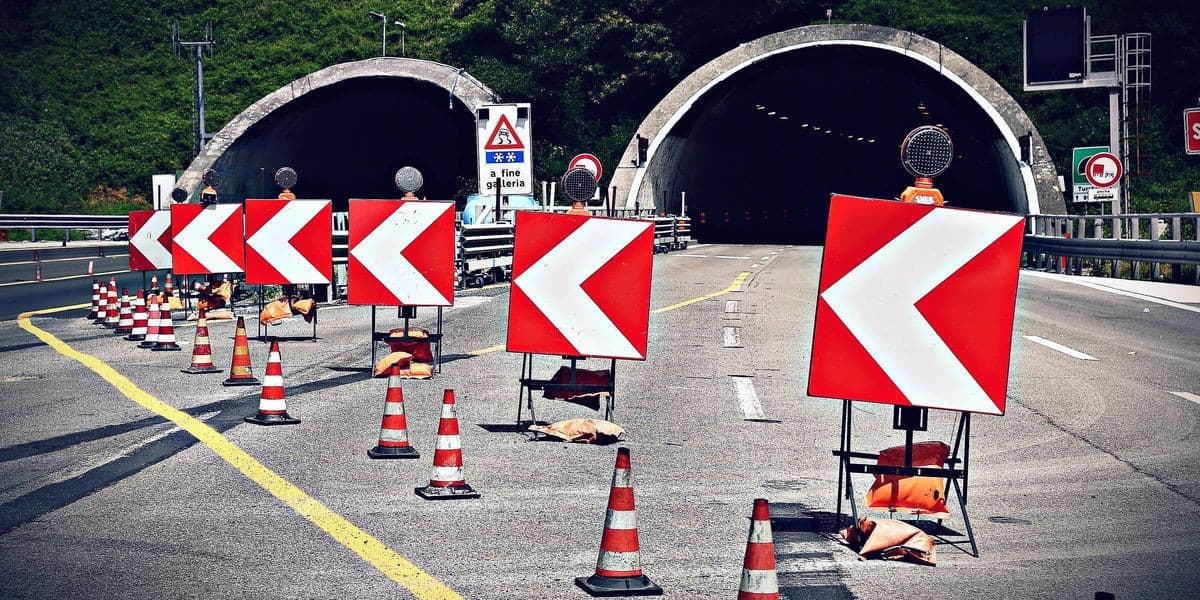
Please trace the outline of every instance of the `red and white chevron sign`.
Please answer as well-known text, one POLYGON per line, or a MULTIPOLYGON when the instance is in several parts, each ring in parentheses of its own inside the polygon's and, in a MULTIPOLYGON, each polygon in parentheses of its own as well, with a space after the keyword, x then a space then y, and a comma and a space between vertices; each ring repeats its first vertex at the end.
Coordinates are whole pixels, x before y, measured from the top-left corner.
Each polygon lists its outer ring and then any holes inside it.
POLYGON ((516 219, 513 271, 506 349, 511 352, 645 360, 646 356, 652 263, 654 226, 653 222, 543 213, 519 212, 516 219))
POLYGON ((245 201, 246 241, 246 282, 250 284, 327 284, 331 282, 332 270, 332 221, 331 200, 294 200, 264 199, 245 201))
POLYGON ((808 393, 814 396, 993 414, 1004 414, 1018 273, 1024 226, 1021 216, 875 200, 836 195, 832 197, 820 279, 808 393))
POLYGON ((241 204, 218 204, 212 205, 190 204, 171 205, 172 252, 174 272, 182 274, 238 273, 244 270, 243 208, 241 204))
POLYGON ((171 239, 171 211, 143 210, 145 211, 130 211, 129 216, 129 270, 151 270, 168 269, 172 268, 171 239))
POLYGON ((455 246, 455 225, 454 206, 452 202, 350 199, 349 204, 348 298, 349 304, 404 306, 448 306, 453 304, 453 293, 456 274, 454 266, 455 246))

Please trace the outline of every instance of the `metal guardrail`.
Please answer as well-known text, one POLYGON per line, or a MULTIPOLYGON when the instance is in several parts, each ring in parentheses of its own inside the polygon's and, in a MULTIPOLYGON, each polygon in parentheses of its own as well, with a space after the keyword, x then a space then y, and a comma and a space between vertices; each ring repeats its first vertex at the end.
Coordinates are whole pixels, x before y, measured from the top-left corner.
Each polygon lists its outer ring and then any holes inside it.
POLYGON ((1023 249, 1026 267, 1077 274, 1091 274, 1195 283, 1200 284, 1200 213, 1151 213, 1144 214, 1089 216, 1083 215, 1028 215, 1026 222, 1026 233, 1023 249))
POLYGON ((0 214, 0 228, 27 229, 46 229, 51 228, 60 229, 64 228, 73 229, 95 229, 128 228, 128 215, 43 215, 21 214, 0 214))

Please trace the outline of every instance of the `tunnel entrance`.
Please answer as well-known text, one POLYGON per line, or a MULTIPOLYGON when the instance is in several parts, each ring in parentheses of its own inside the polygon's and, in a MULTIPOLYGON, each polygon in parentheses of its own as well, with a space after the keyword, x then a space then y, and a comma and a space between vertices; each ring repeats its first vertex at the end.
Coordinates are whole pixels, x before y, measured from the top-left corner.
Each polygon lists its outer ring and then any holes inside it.
MULTIPOLYGON (((931 70, 899 55, 843 45, 783 54, 753 66, 720 83, 669 132, 685 145, 673 186, 685 192, 696 236, 705 241, 822 244, 830 193, 894 199, 913 181, 900 164, 898 145, 912 128, 926 124, 940 125, 950 133, 956 147, 952 167, 934 182, 952 206, 1014 212, 1020 201, 1006 183, 1005 160, 1017 167, 996 126, 961 89, 931 70)), ((667 211, 679 211, 681 198, 668 192, 667 211)))
POLYGON ((419 194, 430 198, 449 199, 475 174, 474 116, 461 103, 449 110, 446 91, 424 81, 398 78, 361 78, 340 82, 305 95, 254 124, 218 159, 214 168, 221 174, 220 201, 238 201, 248 198, 272 198, 279 192, 271 177, 280 166, 291 166, 299 173, 299 182, 293 191, 301 198, 333 199, 335 210, 346 210, 348 197, 388 198, 401 196, 394 183, 395 172, 404 165, 420 169, 425 183, 419 194))
POLYGON ((349 198, 396 198, 401 196, 394 183, 395 172, 406 165, 418 168, 425 182, 418 195, 432 199, 453 199, 475 179, 475 109, 482 104, 500 100, 492 91, 461 69, 429 61, 389 56, 331 66, 303 77, 260 99, 221 128, 176 184, 196 202, 202 173, 211 168, 219 174, 218 199, 222 202, 240 202, 248 198, 274 198, 280 191, 273 182, 274 171, 286 165, 298 171, 299 181, 292 191, 300 198, 333 200, 335 212, 347 210, 349 198))
MULTIPOLYGON (((954 161, 949 170, 934 181, 952 207, 1019 213, 1062 211, 1062 195, 1053 188, 1053 170, 1040 139, 1027 117, 1001 87, 965 60, 937 44, 906 32, 870 26, 816 26, 783 32, 739 47, 693 73, 664 99, 638 130, 651 141, 646 163, 637 168, 624 168, 614 176, 613 186, 630 191, 624 205, 654 206, 660 211, 679 215, 684 195, 696 238, 705 242, 823 244, 830 193, 892 199, 914 182, 899 161, 899 145, 909 131, 924 124, 945 127, 955 143, 954 161), (1031 133, 1038 171, 1020 157, 1016 134, 1031 133), (895 38, 904 39, 907 46, 896 49, 895 38), (923 45, 927 53, 916 58, 923 45)), ((636 139, 627 150, 621 165, 637 164, 636 139)))

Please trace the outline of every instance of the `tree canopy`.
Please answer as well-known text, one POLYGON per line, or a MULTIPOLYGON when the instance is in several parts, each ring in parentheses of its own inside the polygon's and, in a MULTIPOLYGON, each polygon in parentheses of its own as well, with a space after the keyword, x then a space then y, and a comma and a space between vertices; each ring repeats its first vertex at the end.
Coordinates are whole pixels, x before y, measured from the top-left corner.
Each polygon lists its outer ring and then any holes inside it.
MULTIPOLYGON (((743 42, 789 28, 825 22, 828 8, 834 22, 868 23, 912 31, 939 42, 971 60, 1002 84, 1032 116, 1061 173, 1069 172, 1070 148, 1107 142, 1107 100, 1104 91, 1024 93, 1021 88, 1021 26, 1027 12, 1042 6, 1043 2, 1000 0, 933 0, 917 3, 883 0, 730 2, 715 0, 460 0, 451 3, 428 0, 225 0, 215 3, 187 0, 147 3, 134 0, 10 0, 0 4, 0 190, 5 190, 4 212, 121 212, 146 203, 152 174, 185 169, 194 152, 194 60, 172 55, 171 25, 177 21, 182 40, 201 39, 206 21, 214 24, 215 55, 205 60, 206 119, 212 133, 260 97, 305 74, 330 65, 380 54, 380 24, 367 13, 376 11, 407 22, 406 55, 463 67, 509 101, 534 101, 538 132, 536 176, 545 180, 561 172, 571 155, 587 149, 608 165, 617 160, 645 113, 692 70, 743 42)), ((1098 0, 1086 2, 1094 34, 1152 33, 1154 46, 1152 102, 1143 140, 1149 174, 1131 179, 1135 211, 1183 211, 1186 191, 1200 188, 1200 159, 1182 154, 1181 109, 1198 104, 1200 52, 1188 39, 1200 26, 1194 8, 1173 0, 1098 0)), ((399 55, 399 36, 390 32, 389 55, 399 55)))

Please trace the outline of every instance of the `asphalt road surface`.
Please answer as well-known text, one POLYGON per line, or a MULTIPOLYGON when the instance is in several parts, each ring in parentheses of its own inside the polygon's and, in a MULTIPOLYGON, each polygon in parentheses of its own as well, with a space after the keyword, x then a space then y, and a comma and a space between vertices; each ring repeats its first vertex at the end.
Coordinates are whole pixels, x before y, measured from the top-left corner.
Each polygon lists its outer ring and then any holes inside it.
MULTIPOLYGON (((257 409, 259 388, 222 388, 223 375, 186 375, 194 329, 178 327, 182 353, 143 351, 82 319, 83 309, 35 316, 29 324, 66 343, 55 350, 11 319, 0 325, 0 598, 284 598, 439 597, 438 589, 470 598, 586 598, 572 579, 594 573, 616 448, 530 440, 513 429, 521 357, 503 352, 508 290, 500 286, 466 292, 445 315, 445 370, 432 381, 409 381, 404 388, 409 433, 421 460, 373 461, 365 455, 377 440, 386 382, 367 378, 369 316, 366 307, 321 308, 319 340, 281 342, 288 409, 301 425, 263 428, 240 421, 257 409), (412 494, 429 480, 442 390, 456 391, 467 481, 483 495, 475 500, 431 502, 412 494), (205 444, 178 426, 206 423, 205 444), (188 415, 171 422, 160 416, 172 407, 188 415), (59 352, 85 352, 87 366, 59 352), (97 373, 131 381, 118 388, 97 373)), ((1200 578, 1200 304, 1170 304, 1024 273, 1020 281, 1006 415, 974 417, 969 506, 981 556, 968 555, 958 510, 940 533, 936 567, 860 560, 832 534, 841 402, 805 396, 820 248, 704 245, 654 258, 653 311, 648 361, 619 363, 616 415, 631 451, 643 566, 669 598, 729 598, 736 594, 753 498, 771 500, 780 583, 787 598, 1082 598, 1107 590, 1120 598, 1190 598, 1200 578), (749 274, 736 292, 729 288, 742 272, 749 274)), ((903 443, 888 406, 855 402, 855 446, 872 451, 903 443)), ((90 279, 61 280, 49 304, 36 295, 4 296, 4 313, 89 302, 90 279)), ((584 407, 538 398, 535 403, 540 421, 596 415, 584 407)), ((210 324, 215 363, 228 367, 233 327, 226 322, 210 324)), ((955 414, 932 410, 927 439, 950 440, 955 414)), ((283 338, 308 334, 304 322, 286 322, 271 329, 283 338)), ((262 376, 268 346, 252 339, 254 372, 262 376)), ((546 376, 561 363, 555 357, 539 357, 537 372, 546 376)), ((433 310, 421 309, 419 324, 432 325, 433 310)), ((855 480, 860 494, 871 482, 865 474, 855 480)))

